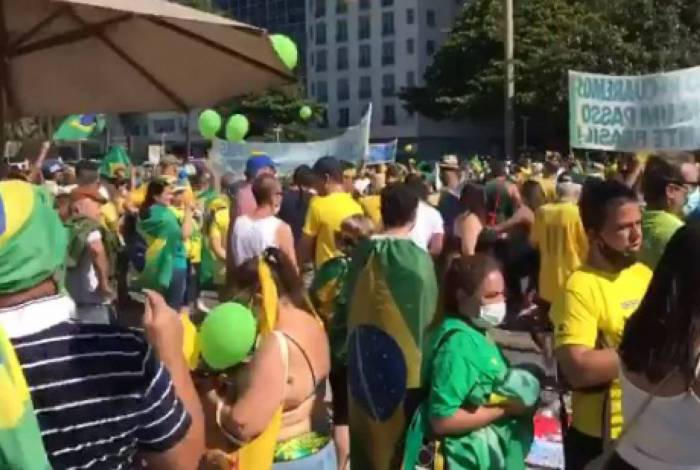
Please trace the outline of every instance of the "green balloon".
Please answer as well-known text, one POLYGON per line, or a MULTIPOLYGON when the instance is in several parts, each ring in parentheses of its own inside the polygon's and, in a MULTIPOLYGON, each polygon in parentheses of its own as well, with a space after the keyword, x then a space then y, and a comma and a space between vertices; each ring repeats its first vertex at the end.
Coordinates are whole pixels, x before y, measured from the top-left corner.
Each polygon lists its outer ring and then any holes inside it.
POLYGON ((296 45, 293 40, 286 36, 281 34, 275 34, 270 36, 271 41, 274 49, 282 61, 288 69, 293 70, 296 66, 298 62, 298 50, 296 45))
POLYGON ((226 128, 226 137, 228 141, 233 142, 241 142, 245 137, 248 133, 249 129, 249 122, 247 118, 243 115, 239 114, 235 114, 230 117, 227 123, 226 128))
POLYGON ((222 126, 222 119, 218 112, 211 109, 207 109, 200 114, 198 121, 200 134, 207 139, 213 139, 222 126))
POLYGON ((299 114, 300 116, 303 120, 307 120, 311 118, 313 114, 313 113, 312 109, 308 106, 303 106, 300 110, 299 114))
POLYGON ((201 326, 199 335, 201 355, 208 366, 215 370, 224 370, 236 365, 248 356, 254 345, 257 333, 257 325, 253 314, 248 308, 236 303, 229 302, 220 305, 209 312, 201 326))

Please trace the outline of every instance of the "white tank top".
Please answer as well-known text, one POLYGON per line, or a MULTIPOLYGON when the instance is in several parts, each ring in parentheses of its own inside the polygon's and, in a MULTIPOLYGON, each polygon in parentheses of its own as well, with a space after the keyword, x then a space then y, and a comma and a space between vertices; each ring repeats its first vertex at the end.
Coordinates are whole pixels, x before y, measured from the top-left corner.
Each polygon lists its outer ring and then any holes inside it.
MULTIPOLYGON (((700 470, 700 453, 698 441, 700 434, 700 398, 690 389, 685 393, 669 397, 661 397, 655 396, 646 409, 620 441, 617 451, 626 462, 642 470, 700 470)), ((626 421, 633 418, 649 396, 647 392, 632 384, 621 370, 620 377, 623 401, 623 414, 626 421)))
POLYGON ((243 214, 236 219, 233 232, 233 241, 234 257, 237 267, 250 259, 260 255, 266 249, 270 247, 274 247, 278 248, 277 235, 277 230, 282 221, 275 216, 271 216, 260 219, 254 219, 243 214))

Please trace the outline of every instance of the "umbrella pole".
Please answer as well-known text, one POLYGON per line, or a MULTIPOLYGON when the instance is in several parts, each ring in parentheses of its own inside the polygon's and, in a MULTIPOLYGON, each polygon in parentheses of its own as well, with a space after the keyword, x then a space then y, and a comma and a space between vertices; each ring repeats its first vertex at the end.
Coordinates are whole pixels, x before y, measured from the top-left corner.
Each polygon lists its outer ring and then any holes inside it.
POLYGON ((6 105, 7 89, 8 85, 7 81, 8 77, 7 70, 9 60, 7 46, 7 38, 5 21, 4 0, 0 0, 0 152, 1 156, 0 161, 0 179, 5 172, 3 167, 7 164, 5 149, 6 151, 6 105))
POLYGON ((6 127, 5 118, 6 120, 5 111, 5 83, 4 79, 0 81, 0 153, 2 158, 0 158, 0 178, 1 180, 4 172, 4 167, 8 161, 5 150, 6 148, 6 127))
POLYGON ((186 137, 185 156, 185 162, 188 162, 191 156, 191 145, 190 122, 190 113, 189 108, 186 113, 185 128, 186 137))

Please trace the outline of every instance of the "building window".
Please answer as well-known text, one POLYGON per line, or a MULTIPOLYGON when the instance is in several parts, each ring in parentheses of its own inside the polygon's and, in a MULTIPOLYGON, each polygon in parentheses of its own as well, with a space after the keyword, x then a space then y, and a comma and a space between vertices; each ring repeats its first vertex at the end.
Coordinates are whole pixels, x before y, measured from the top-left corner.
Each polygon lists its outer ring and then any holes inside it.
POLYGON ((324 81, 318 81, 316 87, 316 99, 321 103, 326 103, 328 100, 328 92, 327 83, 324 81))
POLYGON ((314 34, 313 25, 310 25, 309 28, 309 41, 313 41, 314 37, 314 34))
POLYGON ((350 97, 349 82, 347 78, 342 78, 337 81, 337 97, 338 101, 347 101, 350 97))
POLYGON ((383 12, 382 15, 382 36, 389 36, 395 34, 394 21, 394 12, 383 12))
POLYGON ((394 96, 395 92, 395 76, 392 74, 384 74, 382 77, 382 96, 387 97, 394 96))
POLYGON ((382 124, 386 126, 392 126, 396 125, 396 114, 394 105, 385 105, 383 111, 383 117, 382 124))
POLYGON ((372 81, 370 76, 360 76, 359 91, 359 99, 371 99, 372 95, 372 81))
POLYGON ((320 121, 318 124, 319 129, 320 128, 328 128, 328 117, 327 110, 324 108, 322 112, 321 111, 320 121))
POLYGON ((384 42, 382 48, 382 65, 386 66, 387 65, 395 65, 395 42, 384 42))
POLYGON ((174 133, 176 129, 175 120, 173 119, 153 119, 153 129, 155 134, 161 134, 174 133))
POLYGON ((388 7, 393 6, 394 2, 393 0, 382 0, 381 4, 383 8, 384 7, 388 7))
POLYGON ((436 25, 436 14, 434 10, 427 10, 426 14, 427 24, 430 27, 435 27, 436 25))
POLYGON ((359 68, 367 68, 371 67, 371 50, 370 45, 366 44, 362 44, 364 45, 360 45, 359 52, 359 68))
POLYGON ((434 54, 435 50, 435 42, 431 40, 428 40, 426 44, 426 51, 429 56, 431 56, 434 54))
POLYGON ((348 51, 347 47, 340 47, 337 51, 337 70, 341 71, 343 70, 347 70, 349 66, 348 51))
POLYGON ((411 8, 406 10, 406 20, 407 24, 411 25, 415 23, 415 10, 411 8))
POLYGON ((326 14, 326 0, 316 0, 315 13, 315 17, 317 18, 324 17, 326 14))
POLYGON ((347 20, 343 19, 337 21, 336 28, 336 42, 343 43, 348 41, 348 25, 347 20))
POLYGON ((359 9, 362 10, 369 10, 371 5, 371 4, 370 0, 360 0, 359 3, 359 9))
POLYGON ((315 68, 316 72, 323 72, 327 71, 327 50, 317 50, 316 53, 316 63, 315 68))
POLYGON ((311 66, 314 66, 315 64, 315 54, 312 53, 310 56, 310 60, 311 66))
POLYGON ((414 87, 416 86, 415 73, 414 71, 408 71, 406 75, 406 86, 409 87, 414 87))
POLYGON ((370 38, 371 34, 371 24, 369 16, 359 16, 358 33, 358 38, 361 40, 370 38))
POLYGON ((339 14, 343 14, 347 13, 348 9, 348 0, 337 0, 336 3, 336 13, 339 14))
POLYGON ((316 96, 316 84, 315 82, 311 82, 310 87, 310 92, 311 96, 316 96))
POLYGON ((337 127, 341 127, 341 128, 350 126, 349 125, 349 108, 339 108, 338 112, 338 116, 337 127))
POLYGON ((327 43, 326 30, 326 24, 324 23, 318 23, 316 26, 316 37, 315 44, 318 45, 324 45, 327 43))
POLYGON ((406 53, 409 55, 413 55, 415 52, 415 41, 413 38, 409 38, 406 42, 406 53))

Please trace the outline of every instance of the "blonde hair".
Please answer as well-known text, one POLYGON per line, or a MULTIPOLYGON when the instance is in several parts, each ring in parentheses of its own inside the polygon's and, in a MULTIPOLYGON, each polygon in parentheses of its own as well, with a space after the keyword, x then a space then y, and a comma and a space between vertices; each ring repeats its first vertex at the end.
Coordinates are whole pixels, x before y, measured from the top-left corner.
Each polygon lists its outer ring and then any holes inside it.
POLYGON ((349 255, 352 250, 362 241, 369 238, 375 233, 376 229, 375 225, 370 218, 363 215, 354 215, 344 219, 336 236, 336 245, 344 254, 349 255))

